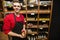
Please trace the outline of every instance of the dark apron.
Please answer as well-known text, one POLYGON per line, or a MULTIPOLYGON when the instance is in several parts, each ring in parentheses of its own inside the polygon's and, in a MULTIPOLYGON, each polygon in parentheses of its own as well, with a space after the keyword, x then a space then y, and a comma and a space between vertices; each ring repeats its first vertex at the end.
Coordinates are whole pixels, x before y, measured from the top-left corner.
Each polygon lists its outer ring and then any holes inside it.
MULTIPOLYGON (((21 30, 23 29, 23 23, 21 22, 17 22, 16 20, 16 16, 14 15, 15 22, 15 26, 12 31, 13 32, 18 33, 16 34, 21 34, 21 30)), ((13 35, 12 40, 29 40, 26 38, 15 37, 13 35)))

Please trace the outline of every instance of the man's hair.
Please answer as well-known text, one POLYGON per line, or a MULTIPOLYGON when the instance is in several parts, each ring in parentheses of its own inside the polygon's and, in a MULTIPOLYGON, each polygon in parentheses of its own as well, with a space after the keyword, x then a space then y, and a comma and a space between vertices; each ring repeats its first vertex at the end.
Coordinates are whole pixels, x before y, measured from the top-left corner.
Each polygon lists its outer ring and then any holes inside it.
POLYGON ((13 1, 13 3, 17 2, 15 3, 21 3, 18 1, 13 1))
POLYGON ((13 3, 19 3, 21 5, 19 1, 13 1, 12 4, 13 6, 13 3))

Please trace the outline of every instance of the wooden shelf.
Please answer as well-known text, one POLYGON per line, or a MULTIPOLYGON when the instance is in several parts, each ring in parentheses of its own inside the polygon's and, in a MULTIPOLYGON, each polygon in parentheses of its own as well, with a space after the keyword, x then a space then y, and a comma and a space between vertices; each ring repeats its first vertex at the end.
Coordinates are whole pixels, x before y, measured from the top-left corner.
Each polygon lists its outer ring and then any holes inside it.
MULTIPOLYGON (((26 12, 26 10, 21 10, 20 13, 25 14, 26 12)), ((15 11, 12 10, 10 11, 6 11, 6 13, 13 13, 15 11)))
POLYGON ((37 32, 29 32, 27 33, 32 35, 39 34, 37 32))
POLYGON ((48 10, 40 10, 39 13, 50 13, 52 11, 48 10))
POLYGON ((27 18, 27 21, 38 21, 34 18, 27 18))
POLYGON ((36 25, 31 25, 33 26, 28 26, 25 28, 48 28, 48 25, 39 25, 39 27, 36 25))
MULTIPOLYGON (((50 18, 39 18, 39 21, 50 21, 50 18)), ((36 18, 27 18, 27 21, 38 21, 38 18, 34 19, 36 18)))
MULTIPOLYGON (((46 38, 38 38, 36 40, 48 40, 48 34, 50 33, 48 31, 49 31, 50 22, 51 22, 51 16, 52 16, 52 7, 54 6, 52 5, 53 3, 52 2, 53 2, 53 0, 50 1, 50 0, 46 1, 44 0, 44 1, 39 0, 39 2, 37 1, 33 3, 30 4, 28 3, 29 1, 27 2, 26 0, 26 4, 24 4, 22 5, 22 9, 20 10, 20 13, 22 13, 24 15, 25 19, 24 19, 26 21, 26 29, 27 29, 27 34, 29 34, 29 35, 34 35, 37 34, 37 36, 39 36, 38 34, 39 34, 40 31, 42 30, 39 30, 40 29, 44 30, 47 29, 46 31, 44 31, 47 34, 47 37, 46 38), (30 14, 33 14, 33 15, 30 15, 30 14), (30 23, 31 25, 28 25, 30 23), (46 16, 45 14, 47 14, 46 16), (34 14, 36 14, 34 15, 34 14), (37 3, 36 3, 37 2, 37 3), (28 3, 28 4, 27 4, 28 3), (35 22, 35 23, 34 22, 35 22), (36 30, 35 30, 36 29, 36 30)), ((2 9, 5 11, 5 13, 13 13, 14 12, 12 8, 10 12, 9 9, 5 8, 2 9)), ((0 21, 3 21, 3 18, 0 18, 0 21)), ((0 13, 2 13, 1 11, 0 13)), ((43 33, 42 35, 44 35, 43 33)), ((3 5, 4 6, 4 5, 3 5)), ((42 31, 43 32, 43 31, 42 31)), ((27 36, 28 36, 28 35, 27 36)))
POLYGON ((3 21, 3 18, 0 18, 0 21, 3 21))
POLYGON ((50 1, 47 1, 43 0, 45 1, 40 1, 39 3, 40 7, 42 5, 50 5, 51 6, 52 1, 48 0, 50 1))
POLYGON ((44 32, 47 34, 48 34, 48 32, 44 32))
POLYGON ((26 5, 30 7, 32 6, 35 7, 33 6, 38 6, 38 4, 28 4, 26 5))
MULTIPOLYGON (((44 14, 49 13, 52 11, 48 10, 40 10, 39 13, 44 13, 42 14, 46 13, 44 14)), ((38 10, 28 10, 27 13, 38 13, 38 10)), ((20 13, 24 13, 22 14, 26 13, 26 10, 21 10, 20 13)), ((8 12, 15 12, 13 11, 5 11, 8 12)))
POLYGON ((39 18, 39 21, 50 21, 50 18, 39 18))
MULTIPOLYGON (((50 13, 50 10, 40 10, 39 13, 50 13)), ((38 10, 28 10, 27 13, 33 13, 31 12, 35 13, 38 13, 38 10)))
POLYGON ((46 5, 51 5, 51 1, 47 1, 43 0, 45 1, 40 1, 38 5, 38 1, 36 5, 36 3, 28 4, 28 6, 32 5, 36 6, 40 5, 41 6, 45 4, 46 5))
POLYGON ((28 27, 30 26, 27 26, 27 28, 38 28, 37 25, 31 25, 33 26, 28 27))
MULTIPOLYGON (((48 34, 47 30, 45 33, 48 34)), ((39 33, 41 33, 40 31, 39 33)))
POLYGON ((36 40, 48 40, 47 36, 46 38, 36 38, 36 40))
MULTIPOLYGON (((40 18, 39 21, 49 21, 49 18, 40 18)), ((33 21, 37 21, 37 19, 35 20, 35 18, 27 18, 27 21, 33 21)), ((3 21, 3 18, 0 18, 0 21, 3 21)))
MULTIPOLYGON (((30 4, 26 5, 29 6, 33 5, 33 7, 36 6, 46 6, 44 5, 48 6, 51 6, 51 4, 31 4, 29 5, 30 4)), ((23 4, 23 6, 24 6, 24 5, 23 4)))
POLYGON ((48 28, 50 26, 46 25, 39 25, 39 28, 48 28))

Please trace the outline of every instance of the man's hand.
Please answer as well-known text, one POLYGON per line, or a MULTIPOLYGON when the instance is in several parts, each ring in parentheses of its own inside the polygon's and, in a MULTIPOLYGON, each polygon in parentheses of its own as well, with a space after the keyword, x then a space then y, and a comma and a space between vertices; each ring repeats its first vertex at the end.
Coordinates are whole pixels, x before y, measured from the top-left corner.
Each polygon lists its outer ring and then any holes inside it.
POLYGON ((25 37, 26 37, 26 30, 23 29, 22 32, 22 36, 25 37))
POLYGON ((21 38, 26 38, 24 36, 20 35, 18 36, 21 38))
POLYGON ((11 31, 7 34, 11 36, 21 37, 19 38, 23 38, 25 37, 20 34, 15 33, 11 31))

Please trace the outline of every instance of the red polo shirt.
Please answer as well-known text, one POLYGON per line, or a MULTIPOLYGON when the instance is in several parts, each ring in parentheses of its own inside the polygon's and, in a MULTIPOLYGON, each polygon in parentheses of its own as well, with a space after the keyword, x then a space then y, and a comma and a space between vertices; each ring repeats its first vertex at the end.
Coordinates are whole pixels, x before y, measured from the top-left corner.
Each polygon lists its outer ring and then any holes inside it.
MULTIPOLYGON (((15 21, 13 13, 9 13, 11 14, 6 15, 4 19, 3 31, 6 35, 7 34, 13 29, 15 25, 15 21)), ((24 24, 24 17, 21 13, 19 17, 16 16, 16 21, 19 21, 17 22, 22 21, 24 24)))

